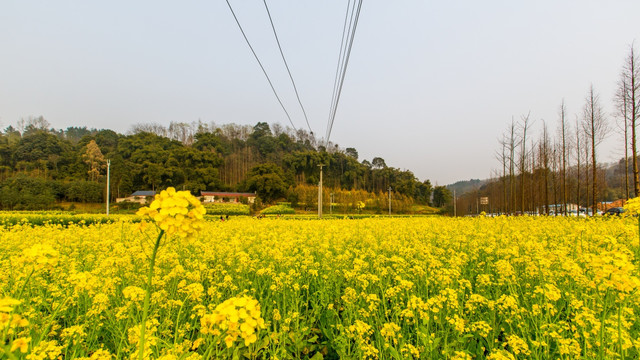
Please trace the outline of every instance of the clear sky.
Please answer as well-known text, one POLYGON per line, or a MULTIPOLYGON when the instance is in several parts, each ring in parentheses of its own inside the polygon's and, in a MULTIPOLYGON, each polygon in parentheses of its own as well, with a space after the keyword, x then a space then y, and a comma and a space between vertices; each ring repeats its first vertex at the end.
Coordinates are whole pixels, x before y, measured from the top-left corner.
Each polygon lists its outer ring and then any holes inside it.
MULTIPOLYGON (((412 170, 418 178, 442 185, 471 178, 486 178, 500 166, 495 158, 499 138, 511 120, 529 112, 535 121, 532 133, 537 137, 543 119, 553 128, 557 127, 559 105, 564 98, 571 120, 581 113, 589 87, 592 83, 607 113, 612 115, 614 90, 624 59, 633 40, 640 49, 640 1, 549 1, 481 1, 365 0, 331 140, 343 147, 356 147, 361 160, 381 156, 389 166, 412 170)), ((5 127, 29 116, 44 116, 53 127, 82 126, 111 129, 124 133, 135 123, 153 122, 168 125, 170 121, 254 124, 260 121, 289 124, 243 39, 224 0, 150 1, 4 0, 0 2, 0 126, 5 127)), ((347 0, 268 0, 272 17, 315 134, 325 135, 347 0)), ((230 0, 250 39, 299 129, 306 127, 271 32, 262 0, 230 0)), ((612 134, 603 146, 602 161, 611 161, 623 155, 618 134, 612 134)))

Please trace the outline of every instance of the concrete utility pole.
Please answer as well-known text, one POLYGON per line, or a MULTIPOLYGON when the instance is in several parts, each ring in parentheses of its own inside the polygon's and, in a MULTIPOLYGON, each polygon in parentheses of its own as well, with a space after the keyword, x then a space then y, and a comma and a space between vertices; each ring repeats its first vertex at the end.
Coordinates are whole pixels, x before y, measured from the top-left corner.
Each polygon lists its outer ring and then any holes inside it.
POLYGON ((389 196, 389 215, 391 215, 391 193, 392 189, 390 185, 388 188, 389 196))
POLYGON ((109 216, 109 208, 110 188, 110 159, 108 159, 107 162, 107 179, 106 198, 106 215, 109 216))
POLYGON ((334 193, 330 193, 330 214, 332 214, 332 208, 334 200, 334 193))
POLYGON ((322 193, 323 185, 322 181, 323 177, 323 173, 322 170, 324 165, 322 164, 321 164, 317 166, 321 167, 320 168, 320 177, 318 195, 318 218, 321 219, 322 217, 322 193))
POLYGON ((457 210, 456 205, 457 201, 456 196, 456 191, 454 188, 453 193, 453 199, 454 217, 457 217, 457 210))

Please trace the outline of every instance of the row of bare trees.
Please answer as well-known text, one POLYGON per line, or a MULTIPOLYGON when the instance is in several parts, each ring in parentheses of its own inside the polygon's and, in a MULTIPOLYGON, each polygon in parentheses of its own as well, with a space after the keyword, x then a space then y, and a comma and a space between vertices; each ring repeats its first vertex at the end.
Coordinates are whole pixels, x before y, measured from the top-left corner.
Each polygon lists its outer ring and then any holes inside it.
POLYGON ((557 126, 553 135, 546 122, 542 120, 540 135, 535 139, 531 133, 534 123, 530 113, 522 116, 517 121, 513 119, 499 140, 500 150, 495 154, 502 168, 494 172, 493 179, 482 188, 459 199, 458 208, 472 212, 479 211, 478 198, 486 196, 492 198, 491 211, 511 214, 534 212, 567 214, 571 207, 567 204, 576 204, 580 207, 591 208, 591 214, 597 213, 598 203, 613 198, 627 198, 640 195, 640 184, 637 153, 636 127, 640 112, 640 65, 633 44, 625 58, 614 99, 616 111, 614 115, 616 127, 612 125, 603 109, 602 102, 593 85, 589 88, 580 114, 575 114, 575 121, 570 121, 564 99, 559 106, 557 126), (624 143, 624 184, 620 186, 609 186, 607 172, 599 157, 598 149, 602 142, 614 129, 624 143))

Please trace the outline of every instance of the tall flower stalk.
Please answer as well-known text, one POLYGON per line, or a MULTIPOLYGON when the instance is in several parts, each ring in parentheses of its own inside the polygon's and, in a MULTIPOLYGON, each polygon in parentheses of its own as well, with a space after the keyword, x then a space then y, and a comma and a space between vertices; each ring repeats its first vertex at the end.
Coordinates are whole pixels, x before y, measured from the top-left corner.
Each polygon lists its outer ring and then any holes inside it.
POLYGON ((157 254, 164 236, 170 237, 175 235, 182 239, 189 239, 195 237, 202 228, 206 211, 204 207, 197 198, 191 195, 189 191, 177 191, 171 187, 154 196, 156 197, 149 207, 143 207, 136 213, 153 221, 160 230, 152 251, 150 259, 145 297, 143 307, 143 312, 142 321, 140 326, 139 349, 139 360, 144 360, 146 322, 149 313, 153 276, 157 254))

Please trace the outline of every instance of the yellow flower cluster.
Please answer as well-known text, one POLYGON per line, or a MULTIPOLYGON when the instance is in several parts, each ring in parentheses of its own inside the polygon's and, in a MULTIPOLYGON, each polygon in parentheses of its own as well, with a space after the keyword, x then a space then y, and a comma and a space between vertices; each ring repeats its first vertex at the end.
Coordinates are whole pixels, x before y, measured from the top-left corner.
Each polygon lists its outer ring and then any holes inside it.
POLYGON ((224 341, 227 347, 232 347, 235 341, 240 337, 244 340, 244 345, 247 346, 257 341, 257 332, 266 328, 264 320, 261 316, 261 312, 260 305, 256 299, 246 296, 231 298, 218 305, 215 309, 212 314, 204 315, 201 319, 201 333, 206 334, 211 334, 215 336, 225 334, 224 341))
POLYGON ((624 209, 630 214, 635 215, 640 214, 640 197, 634 197, 636 198, 629 199, 625 205, 624 204, 624 209))
POLYGON ((32 349, 32 352, 28 355, 26 357, 27 360, 51 360, 58 359, 62 352, 63 346, 58 345, 57 341, 54 340, 50 341, 41 341, 36 347, 32 349))
MULTIPOLYGON (((161 360, 186 359, 192 360, 241 358, 276 359, 333 357, 347 359, 563 359, 640 359, 640 271, 638 257, 638 219, 630 217, 566 218, 562 217, 386 218, 276 221, 268 219, 257 221, 247 217, 228 222, 203 222, 201 235, 189 242, 167 242, 157 256, 151 286, 143 356, 161 360)), ((77 358, 87 360, 135 359, 140 343, 140 318, 145 296, 142 273, 148 260, 148 236, 136 231, 137 223, 123 221, 112 224, 90 225, 0 226, 0 345, 3 359, 9 353, 19 359, 77 358)))
POLYGON ((2 298, 4 299, 0 299, 0 313, 9 313, 13 312, 14 307, 20 304, 22 302, 20 301, 15 299, 9 298, 2 298))
POLYGON ((23 249, 22 257, 17 260, 27 266, 30 266, 34 269, 50 269, 54 267, 58 264, 59 256, 59 252, 50 245, 48 244, 36 244, 24 250, 23 249))
MULTIPOLYGON (((29 324, 28 320, 23 317, 19 314, 15 313, 16 306, 21 304, 21 301, 11 298, 2 298, 0 301, 0 335, 4 332, 11 333, 15 333, 17 328, 23 328, 28 326, 29 324)), ((20 348, 22 349, 24 345, 21 345, 20 348)))
POLYGON ((149 207, 142 207, 137 213, 137 215, 148 217, 154 221, 163 230, 170 236, 175 234, 182 238, 191 238, 195 236, 198 231, 202 229, 203 224, 203 220, 206 210, 199 200, 188 191, 176 191, 174 187, 170 187, 156 195, 154 200, 149 207))

